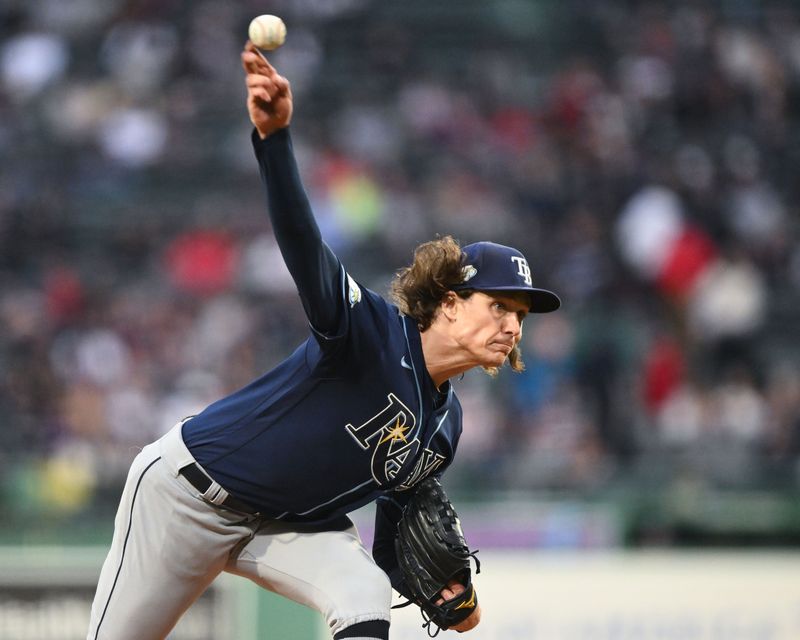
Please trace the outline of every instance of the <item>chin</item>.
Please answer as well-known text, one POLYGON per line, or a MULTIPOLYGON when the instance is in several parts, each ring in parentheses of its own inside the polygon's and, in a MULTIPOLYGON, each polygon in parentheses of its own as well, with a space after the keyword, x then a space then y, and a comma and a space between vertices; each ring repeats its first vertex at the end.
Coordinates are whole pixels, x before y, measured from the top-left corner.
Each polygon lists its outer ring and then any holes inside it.
POLYGON ((487 367, 501 367, 508 359, 508 355, 499 352, 486 359, 482 366, 487 367))

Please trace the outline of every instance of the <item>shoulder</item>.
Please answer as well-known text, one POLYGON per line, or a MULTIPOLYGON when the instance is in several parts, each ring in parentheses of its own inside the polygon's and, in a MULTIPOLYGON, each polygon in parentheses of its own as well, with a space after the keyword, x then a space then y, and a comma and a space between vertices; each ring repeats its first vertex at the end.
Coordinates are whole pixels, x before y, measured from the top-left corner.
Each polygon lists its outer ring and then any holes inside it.
POLYGON ((357 311, 362 310, 385 317, 401 325, 402 315, 396 305, 395 305, 382 295, 360 283, 346 271, 344 271, 344 295, 351 311, 357 311))

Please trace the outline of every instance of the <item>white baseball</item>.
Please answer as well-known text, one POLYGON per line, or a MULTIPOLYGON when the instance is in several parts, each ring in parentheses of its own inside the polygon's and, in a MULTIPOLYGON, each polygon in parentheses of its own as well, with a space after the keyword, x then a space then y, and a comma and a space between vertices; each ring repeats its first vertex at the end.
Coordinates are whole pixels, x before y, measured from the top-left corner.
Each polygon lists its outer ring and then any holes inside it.
POLYGON ((286 26, 280 17, 273 15, 265 14, 256 17, 250 23, 248 30, 249 39, 258 47, 265 50, 272 50, 278 48, 284 43, 286 35, 286 26))

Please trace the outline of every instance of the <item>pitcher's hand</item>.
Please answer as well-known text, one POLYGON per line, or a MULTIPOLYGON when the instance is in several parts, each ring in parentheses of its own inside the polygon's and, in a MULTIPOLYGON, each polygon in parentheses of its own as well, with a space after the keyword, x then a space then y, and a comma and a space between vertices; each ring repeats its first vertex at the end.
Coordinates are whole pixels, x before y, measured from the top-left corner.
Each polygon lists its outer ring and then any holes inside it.
POLYGON ((293 103, 290 85, 287 79, 280 75, 253 43, 248 40, 241 55, 242 64, 246 74, 247 98, 247 107, 250 118, 262 139, 264 139, 276 131, 289 125, 293 110, 293 103))
MULTIPOLYGON (((481 609, 479 602, 470 616, 465 619, 460 623, 449 628, 450 630, 454 630, 460 633, 466 631, 470 630, 479 624, 481 616, 481 609)), ((448 584, 448 587, 441 591, 442 599, 436 603, 439 604, 446 600, 451 600, 464 592, 465 588, 462 584, 453 581, 448 584)))

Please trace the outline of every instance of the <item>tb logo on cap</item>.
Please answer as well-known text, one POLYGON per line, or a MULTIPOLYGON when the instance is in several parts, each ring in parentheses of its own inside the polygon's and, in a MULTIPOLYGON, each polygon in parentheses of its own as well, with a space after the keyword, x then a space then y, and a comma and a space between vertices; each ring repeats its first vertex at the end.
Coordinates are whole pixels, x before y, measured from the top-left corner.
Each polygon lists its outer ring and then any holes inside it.
POLYGON ((511 259, 516 264, 518 269, 517 273, 524 281, 528 286, 532 285, 531 271, 527 262, 525 258, 520 256, 512 256, 511 259))

